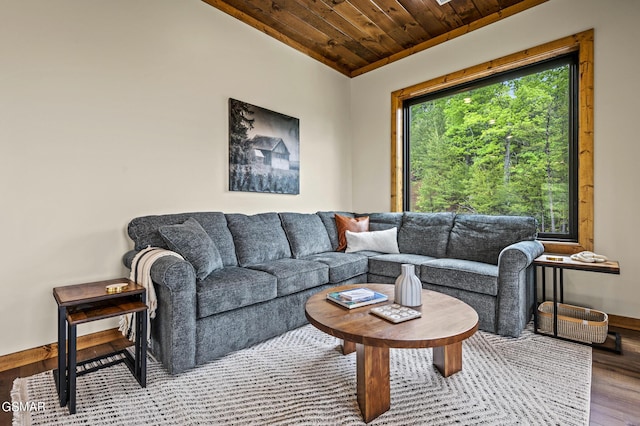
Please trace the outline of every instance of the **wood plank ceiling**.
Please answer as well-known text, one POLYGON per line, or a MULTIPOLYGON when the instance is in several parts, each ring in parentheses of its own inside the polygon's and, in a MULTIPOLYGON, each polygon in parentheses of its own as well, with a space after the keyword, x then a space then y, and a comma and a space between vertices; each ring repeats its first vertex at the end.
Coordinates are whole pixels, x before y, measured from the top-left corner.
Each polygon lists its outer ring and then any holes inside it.
POLYGON ((548 0, 443 0, 202 0, 209 4, 350 77, 354 77, 497 21, 542 3, 548 0))

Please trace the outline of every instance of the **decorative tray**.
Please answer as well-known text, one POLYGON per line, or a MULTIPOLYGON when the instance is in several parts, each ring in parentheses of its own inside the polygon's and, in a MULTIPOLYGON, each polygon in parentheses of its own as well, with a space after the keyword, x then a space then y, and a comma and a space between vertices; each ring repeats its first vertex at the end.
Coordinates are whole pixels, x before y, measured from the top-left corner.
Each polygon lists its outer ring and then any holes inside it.
POLYGON ((389 304, 391 305, 386 305, 372 308, 369 312, 373 314, 389 321, 393 323, 398 323, 417 318, 421 316, 421 312, 415 310, 401 305, 395 304, 389 304))

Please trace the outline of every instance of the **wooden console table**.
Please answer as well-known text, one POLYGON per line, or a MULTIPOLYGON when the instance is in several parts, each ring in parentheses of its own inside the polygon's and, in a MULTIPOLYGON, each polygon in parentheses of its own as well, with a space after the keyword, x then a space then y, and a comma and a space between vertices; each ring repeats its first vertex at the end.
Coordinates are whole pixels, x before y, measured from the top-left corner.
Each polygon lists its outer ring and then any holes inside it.
POLYGON ((58 369, 53 372, 61 407, 68 405, 70 415, 76 412, 76 377, 113 365, 124 362, 142 387, 146 387, 146 354, 147 350, 146 289, 125 278, 53 288, 53 294, 58 306, 58 369), (107 357, 122 354, 121 358, 81 371, 77 372, 76 352, 77 324, 123 315, 129 313, 135 314, 135 348, 133 357, 126 349, 79 363, 82 365, 102 360, 107 357), (111 293, 107 292, 106 285, 127 284, 120 292, 111 293))
MULTIPOLYGON (((609 332, 609 335, 613 335, 615 339, 615 348, 610 348, 594 343, 590 344, 558 336, 558 324, 557 303, 564 303, 564 269, 613 274, 620 274, 619 262, 609 260, 602 263, 589 263, 572 260, 569 255, 544 253, 533 261, 533 266, 541 268, 542 276, 542 300, 546 301, 546 276, 545 271, 547 267, 552 268, 553 276, 553 333, 549 336, 560 339, 572 341, 612 351, 617 353, 621 353, 621 343, 619 333, 615 333, 609 332)), ((534 331, 538 334, 538 312, 537 289, 537 274, 534 274, 534 331)))

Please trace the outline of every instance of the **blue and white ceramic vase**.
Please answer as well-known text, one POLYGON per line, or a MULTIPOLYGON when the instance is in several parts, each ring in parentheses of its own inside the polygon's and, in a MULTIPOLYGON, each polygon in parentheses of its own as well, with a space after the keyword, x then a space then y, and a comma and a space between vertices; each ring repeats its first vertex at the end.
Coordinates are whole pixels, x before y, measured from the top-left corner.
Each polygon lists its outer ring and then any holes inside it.
POLYGON ((401 274, 397 279, 395 283, 395 303, 405 306, 416 307, 421 305, 422 285, 415 273, 415 265, 411 264, 401 264, 402 271, 401 274))

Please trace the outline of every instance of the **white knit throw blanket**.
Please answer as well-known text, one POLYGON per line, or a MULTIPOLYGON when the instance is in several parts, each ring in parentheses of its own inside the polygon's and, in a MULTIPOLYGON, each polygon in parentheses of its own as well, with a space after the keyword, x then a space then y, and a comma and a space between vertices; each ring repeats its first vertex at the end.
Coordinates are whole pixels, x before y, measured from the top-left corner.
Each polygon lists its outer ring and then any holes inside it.
MULTIPOLYGON (((138 252, 135 256, 132 262, 131 269, 130 280, 146 288, 147 292, 147 339, 150 339, 150 332, 151 328, 150 319, 155 317, 157 306, 157 299, 150 272, 153 263, 160 258, 166 256, 174 256, 183 259, 181 255, 172 251, 160 248, 147 246, 148 247, 138 252)), ((135 328, 133 325, 133 314, 121 315, 119 322, 119 331, 126 337, 133 341, 135 340, 135 328)))

